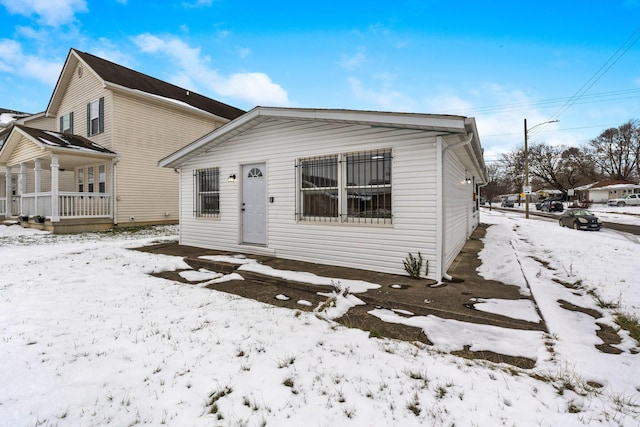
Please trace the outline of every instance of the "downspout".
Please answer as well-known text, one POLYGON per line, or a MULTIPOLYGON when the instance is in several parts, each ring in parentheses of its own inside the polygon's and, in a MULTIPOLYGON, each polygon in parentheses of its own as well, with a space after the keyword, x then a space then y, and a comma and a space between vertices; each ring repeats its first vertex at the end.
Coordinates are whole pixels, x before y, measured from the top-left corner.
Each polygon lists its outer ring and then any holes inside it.
POLYGON ((117 202, 118 198, 117 193, 117 168, 118 158, 112 160, 112 169, 111 167, 112 175, 112 195, 113 217, 113 223, 114 227, 118 227, 118 206, 117 202))
POLYGON ((469 132, 467 139, 447 146, 442 150, 441 169, 442 184, 441 193, 442 197, 441 210, 441 223, 442 233, 440 253, 441 253, 440 260, 441 264, 440 269, 443 278, 449 281, 453 278, 446 272, 445 263, 446 256, 445 252, 446 230, 445 218, 446 212, 446 196, 445 192, 446 186, 446 172, 445 174, 446 156, 447 152, 451 149, 470 144, 473 139, 473 133, 469 132))

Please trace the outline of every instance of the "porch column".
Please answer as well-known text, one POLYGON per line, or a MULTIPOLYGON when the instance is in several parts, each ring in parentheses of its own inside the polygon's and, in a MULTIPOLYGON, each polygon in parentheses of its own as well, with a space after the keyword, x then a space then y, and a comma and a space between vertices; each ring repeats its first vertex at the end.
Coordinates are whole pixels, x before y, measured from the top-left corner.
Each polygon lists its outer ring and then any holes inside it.
POLYGON ((51 155, 51 217, 52 222, 60 222, 59 209, 59 202, 58 197, 59 187, 59 162, 58 155, 51 155))
POLYGON ((7 166, 6 167, 5 187, 6 201, 6 207, 5 218, 11 217, 13 213, 12 210, 12 168, 7 166))
POLYGON ((18 176, 18 185, 17 192, 20 197, 20 215, 24 215, 22 195, 26 193, 27 181, 27 167, 26 163, 20 163, 20 170, 18 176))
POLYGON ((41 160, 37 159, 34 161, 35 165, 34 169, 35 173, 35 188, 34 192, 36 193, 40 193, 41 191, 41 170, 42 172, 41 165, 41 160))
MULTIPOLYGON (((34 185, 34 191, 36 194, 41 192, 41 161, 40 159, 35 159, 34 162, 35 166, 34 167, 34 178, 35 182, 34 185)), ((37 194, 34 198, 34 214, 40 215, 39 202, 37 194)))

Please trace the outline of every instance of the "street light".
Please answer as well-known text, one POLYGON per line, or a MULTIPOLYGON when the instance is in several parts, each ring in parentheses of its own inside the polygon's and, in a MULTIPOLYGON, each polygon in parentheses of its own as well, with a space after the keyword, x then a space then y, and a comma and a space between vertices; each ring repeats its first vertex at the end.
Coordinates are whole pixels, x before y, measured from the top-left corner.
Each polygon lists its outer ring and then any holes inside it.
POLYGON ((531 190, 529 183, 528 141, 528 131, 532 130, 535 128, 546 124, 559 122, 559 120, 557 119, 546 121, 538 124, 527 130, 527 120, 525 117, 524 122, 524 158, 525 180, 525 184, 523 190, 525 194, 525 215, 526 219, 529 219, 529 202, 531 190))

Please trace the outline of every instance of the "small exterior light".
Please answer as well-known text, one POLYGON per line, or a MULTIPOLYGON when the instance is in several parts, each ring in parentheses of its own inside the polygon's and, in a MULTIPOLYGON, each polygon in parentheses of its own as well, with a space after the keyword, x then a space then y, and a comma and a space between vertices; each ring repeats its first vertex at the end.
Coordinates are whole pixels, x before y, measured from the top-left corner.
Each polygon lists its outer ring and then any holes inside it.
POLYGON ((228 178, 228 182, 235 182, 236 180, 236 176, 235 174, 231 174, 228 178))

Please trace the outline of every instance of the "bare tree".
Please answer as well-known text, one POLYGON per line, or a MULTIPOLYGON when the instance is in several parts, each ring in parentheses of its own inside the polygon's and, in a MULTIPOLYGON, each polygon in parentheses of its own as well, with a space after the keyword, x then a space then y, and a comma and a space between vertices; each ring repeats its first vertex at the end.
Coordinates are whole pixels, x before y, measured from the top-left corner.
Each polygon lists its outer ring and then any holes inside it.
POLYGON ((499 161, 499 166, 501 170, 506 192, 520 192, 521 188, 524 183, 524 148, 518 148, 506 153, 501 153, 499 161))
POLYGON ((498 163, 487 164, 486 170, 488 179, 488 184, 481 189, 483 197, 487 199, 489 203, 490 210, 492 207, 491 203, 497 196, 508 192, 508 187, 505 183, 503 171, 498 163))
POLYGON ((540 143, 529 147, 529 174, 548 184, 553 188, 562 191, 566 190, 562 180, 562 157, 563 147, 555 147, 545 143, 540 143))
POLYGON ((629 180, 639 173, 640 149, 640 129, 638 120, 630 120, 630 121, 616 128, 610 128, 605 130, 596 138, 592 139, 589 143, 591 154, 597 167, 598 167, 603 175, 612 180, 629 180))

